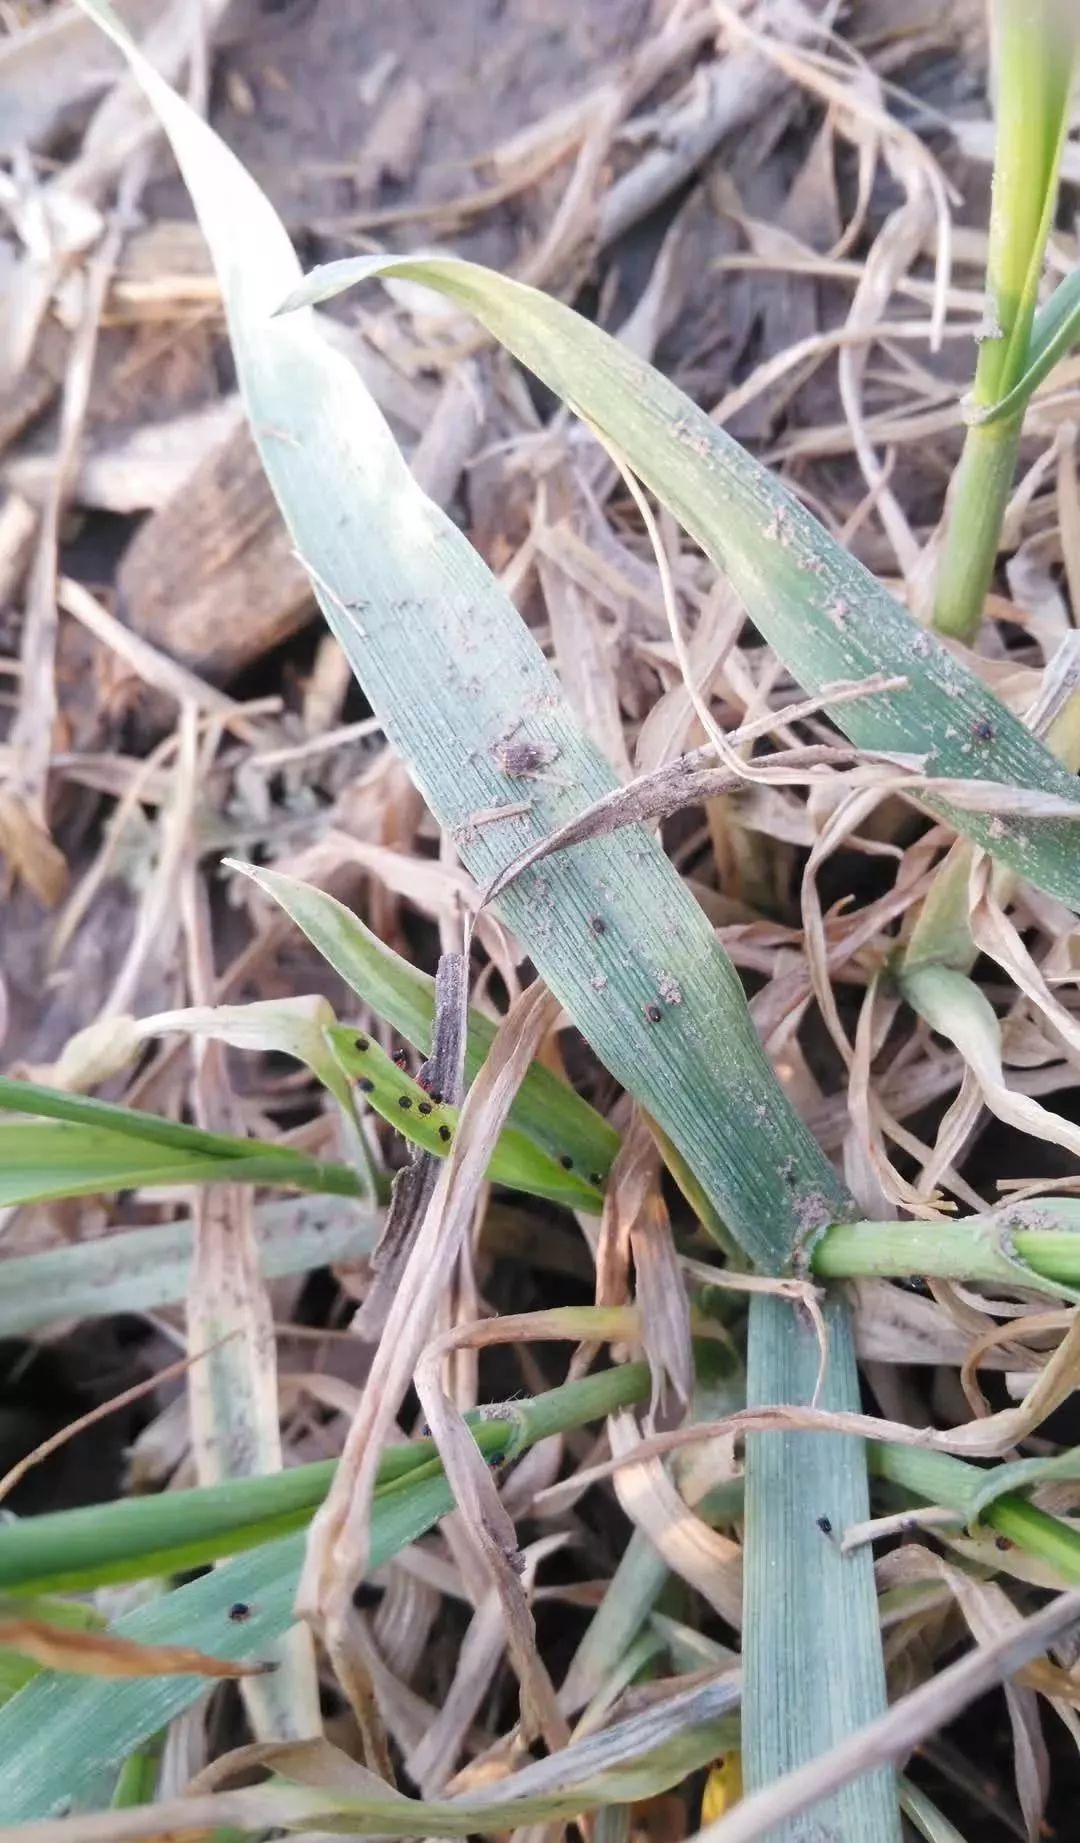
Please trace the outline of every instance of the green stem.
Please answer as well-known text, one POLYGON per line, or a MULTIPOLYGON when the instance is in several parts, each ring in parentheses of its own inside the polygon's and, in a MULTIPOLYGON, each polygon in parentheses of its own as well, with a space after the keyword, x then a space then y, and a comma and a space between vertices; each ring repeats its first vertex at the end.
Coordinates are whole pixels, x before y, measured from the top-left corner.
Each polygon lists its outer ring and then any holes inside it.
MULTIPOLYGON (((270 1476, 43 1515, 0 1527, 0 1587, 21 1594, 85 1590, 107 1581, 131 1580, 196 1566, 253 1548, 306 1524, 328 1489, 337 1462, 327 1460, 270 1476)), ((472 1429, 479 1448, 493 1461, 512 1444, 516 1450, 645 1400, 651 1387, 647 1364, 630 1362, 513 1405, 506 1418, 476 1420, 472 1429)), ((868 1443, 869 1470, 900 1485, 927 1502, 942 1503, 965 1516, 988 1478, 986 1470, 955 1458, 917 1448, 868 1443)), ((1080 1532, 1013 1493, 988 1504, 980 1519, 1058 1569, 1065 1578, 1080 1580, 1080 1532)), ((380 1503, 441 1474, 431 1441, 421 1440, 390 1449, 383 1455, 377 1492, 380 1503)), ((738 1517, 740 1505, 728 1488, 698 1508, 709 1519, 738 1517)), ((797 1436, 809 1456, 815 1442, 826 1448, 834 1436, 797 1436)), ((853 1225, 876 1232, 901 1225, 853 1225)), ((1039 1237, 1049 1243, 1062 1238, 1049 1231, 1039 1237)))
MULTIPOLYGON (((1067 0, 997 0, 997 131, 986 285, 987 325, 978 356, 972 398, 975 411, 997 404, 1018 383, 1026 367, 1046 241, 1053 218, 1077 37, 1076 23, 1067 0)), ((1012 416, 982 427, 976 420, 968 429, 961 461, 950 493, 945 544, 938 578, 934 625, 939 632, 969 643, 977 632, 996 560, 1002 522, 1014 473, 1026 399, 1012 416)))
MULTIPOLYGON (((868 1448, 869 1470, 910 1491, 924 1502, 944 1505, 966 1518, 979 1491, 986 1483, 987 1471, 948 1455, 913 1447, 871 1443, 868 1448)), ((1014 1494, 995 1499, 980 1514, 980 1520, 1030 1555, 1047 1563, 1067 1582, 1080 1584, 1080 1531, 1014 1494)))
POLYGON ((951 1278, 1016 1286, 1080 1288, 1080 1199, 1057 1198, 1017 1205, 1014 1212, 972 1216, 958 1222, 863 1222, 830 1226, 815 1245, 811 1259, 812 1272, 820 1279, 867 1278, 951 1278))
MULTIPOLYGON (((0 1526, 0 1589, 20 1592, 83 1591, 100 1585, 189 1570, 267 1542, 306 1525, 329 1488, 336 1462, 325 1461, 266 1476, 43 1515, 0 1526)), ((615 1409, 643 1399, 649 1388, 648 1366, 639 1362, 608 1369, 507 1408, 506 1417, 477 1419, 472 1430, 480 1450, 490 1459, 607 1415, 615 1409)), ((419 1440, 385 1451, 380 1465, 377 1491, 380 1501, 442 1471, 432 1441, 419 1440)))
POLYGON ((961 458, 950 490, 946 539, 938 574, 933 624, 939 633, 970 644, 978 629, 996 563, 1000 533, 1014 476, 1023 416, 1006 422, 968 429, 961 458))

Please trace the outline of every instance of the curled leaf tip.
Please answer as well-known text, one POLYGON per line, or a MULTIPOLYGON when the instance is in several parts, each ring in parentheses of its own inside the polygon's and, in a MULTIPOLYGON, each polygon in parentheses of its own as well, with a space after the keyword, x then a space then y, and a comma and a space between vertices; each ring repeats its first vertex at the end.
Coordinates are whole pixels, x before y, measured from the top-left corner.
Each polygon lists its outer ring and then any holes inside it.
POLYGON ((273 311, 271 317, 276 319, 328 298, 340 291, 340 284, 335 281, 326 281, 327 273, 336 265, 328 264, 315 269, 302 279, 285 297, 273 311))

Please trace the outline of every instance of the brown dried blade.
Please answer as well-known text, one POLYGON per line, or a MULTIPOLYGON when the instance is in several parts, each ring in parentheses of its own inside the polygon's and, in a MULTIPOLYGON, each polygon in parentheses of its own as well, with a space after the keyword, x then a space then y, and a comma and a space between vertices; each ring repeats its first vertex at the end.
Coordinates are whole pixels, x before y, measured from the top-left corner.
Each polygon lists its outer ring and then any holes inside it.
MULTIPOLYGON (((483 891, 483 903, 493 902, 526 871, 551 854, 600 837, 630 824, 656 824, 689 805, 697 805, 739 788, 743 778, 731 769, 703 764, 697 756, 685 756, 607 794, 521 854, 492 878, 483 891)), ((826 763, 832 766, 849 766, 856 760, 853 751, 814 745, 776 757, 776 764, 799 769, 826 763)))
POLYGON ((0 1645, 34 1660, 44 1669, 92 1676, 121 1678, 168 1675, 200 1675, 210 1678, 240 1678, 264 1675, 278 1667, 269 1662, 251 1664, 216 1658, 189 1646, 169 1645, 144 1645, 111 1633, 57 1626, 42 1620, 21 1617, 0 1620, 0 1645))
MULTIPOLYGON (((375 1342, 381 1334, 392 1302, 434 1192, 442 1161, 417 1147, 408 1164, 396 1176, 383 1232, 372 1258, 373 1282, 353 1321, 353 1332, 364 1341, 375 1342)), ((432 1053, 419 1070, 418 1080, 430 1093, 457 1107, 463 1094, 464 1051, 468 1004, 467 963, 462 953, 442 954, 436 976, 432 1053)))
POLYGON ((550 1024, 553 1001, 541 985, 533 985, 511 1008, 467 1097, 450 1157, 445 1164, 392 1305, 330 1493, 313 1522, 299 1592, 299 1608, 305 1616, 318 1622, 332 1644, 343 1630, 354 1587, 367 1566, 370 1505, 381 1448, 434 1323, 447 1271, 463 1241, 494 1144, 526 1067, 550 1024))

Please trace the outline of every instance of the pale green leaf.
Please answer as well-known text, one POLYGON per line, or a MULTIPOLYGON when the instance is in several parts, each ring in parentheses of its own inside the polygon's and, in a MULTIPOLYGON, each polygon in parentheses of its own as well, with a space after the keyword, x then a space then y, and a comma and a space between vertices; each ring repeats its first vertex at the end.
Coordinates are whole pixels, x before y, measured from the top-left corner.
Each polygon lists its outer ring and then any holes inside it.
POLYGON ((923 1790, 905 1778, 901 1778, 900 1785, 901 1806, 921 1836, 927 1839, 927 1843, 968 1843, 963 1835, 943 1814, 923 1790))
MULTIPOLYGON (((278 1776, 256 1787, 169 1801, 143 1816, 159 1832, 230 1823, 241 1833, 318 1828, 318 1835, 409 1837, 423 1834, 455 1837, 506 1832, 615 1805, 647 1800, 679 1783, 729 1745, 737 1733, 738 1677, 733 1675, 682 1692, 579 1739, 548 1759, 525 1764, 508 1777, 451 1798, 422 1800, 404 1795, 326 1742, 245 1750, 238 1762, 272 1766, 278 1776)), ((42 1843, 93 1843, 120 1835, 119 1826, 84 1817, 75 1823, 51 1825, 42 1835, 42 1843)))
MULTIPOLYGON (((76 1320, 152 1310, 183 1300, 188 1286, 194 1231, 189 1217, 159 1226, 133 1229, 0 1261, 0 1337, 18 1336, 63 1319, 76 1320)), ((339 1261, 355 1261, 370 1253, 378 1236, 378 1219, 366 1206, 345 1199, 298 1197, 289 1201, 256 1205, 255 1231, 263 1274, 268 1278, 303 1272, 339 1261)))
MULTIPOLYGON (((423 1055, 431 1053, 434 1013, 434 980, 398 955, 341 902, 318 888, 274 870, 224 860, 250 878, 284 910, 323 957, 370 1008, 423 1055)), ((554 1157, 570 1155, 576 1170, 606 1175, 618 1146, 618 1135, 588 1103, 542 1064, 534 1063, 527 1072, 511 1109, 511 1121, 554 1157)), ((491 1045, 497 1026, 479 1011, 470 1008, 465 1053, 465 1085, 470 1085, 491 1045)))
POLYGON ((1015 386, 995 404, 971 409, 970 420, 982 428, 1020 413, 1036 389, 1080 338, 1080 268, 1062 280, 1048 300, 1035 316, 1025 370, 1015 386))
POLYGON ((476 1830, 487 1834, 603 1805, 644 1800, 680 1781, 716 1756, 736 1733, 740 1682, 737 1672, 731 1671, 710 1683, 688 1689, 578 1739, 549 1758, 524 1764, 512 1775, 454 1798, 419 1800, 396 1793, 345 1755, 320 1751, 309 1761, 302 1748, 274 1754, 274 1766, 287 1781, 340 1793, 342 1822, 331 1827, 344 1834, 433 1835, 464 1836, 476 1830))
POLYGON ((953 968, 923 962, 900 974, 900 986, 909 1003, 934 1030, 954 1044, 972 1074, 987 1107, 1005 1123, 1080 1156, 1080 1126, 1042 1105, 1037 1099, 1009 1088, 1002 1063, 1001 1029, 989 1000, 973 980, 953 968))
POLYGON ((336 1021, 331 1003, 320 995, 293 995, 270 1000, 256 1000, 238 1005, 190 1007, 140 1019, 135 1027, 139 1038, 174 1032, 209 1038, 250 1053, 276 1053, 290 1056, 304 1064, 337 1102, 345 1152, 365 1181, 368 1196, 379 1196, 380 1182, 358 1119, 349 1082, 327 1042, 326 1029, 336 1021))
MULTIPOLYGON (((460 531, 420 491, 358 375, 304 311, 274 320, 273 311, 302 278, 287 234, 264 195, 211 131, 145 63, 101 0, 83 0, 125 51, 167 129, 221 273, 238 372, 259 450, 321 604, 384 726, 441 822, 457 834, 462 857, 480 882, 616 784, 610 769, 581 731, 557 681, 514 606, 460 531), (497 743, 519 724, 557 752, 559 775, 529 782, 529 811, 499 824, 471 825, 473 815, 520 801, 521 786, 499 766, 497 743)), ((629 827, 559 856, 523 875, 498 903, 545 979, 614 1074, 643 1101, 687 1157, 741 1244, 765 1267, 782 1264, 806 1229, 851 1208, 830 1166, 787 1102, 758 1043, 738 976, 685 885, 648 833, 629 827)))

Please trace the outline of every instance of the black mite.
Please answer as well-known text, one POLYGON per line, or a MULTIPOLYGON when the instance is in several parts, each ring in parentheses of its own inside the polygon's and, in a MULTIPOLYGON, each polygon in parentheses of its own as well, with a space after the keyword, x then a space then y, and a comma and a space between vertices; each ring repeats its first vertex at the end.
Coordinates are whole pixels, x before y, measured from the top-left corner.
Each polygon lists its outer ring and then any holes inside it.
POLYGON ((411 1097, 404 1095, 398 1096, 398 1107, 404 1110, 410 1110, 413 1104, 411 1097))
POLYGON ((826 1515, 821 1515, 816 1520, 817 1527, 824 1535, 829 1536, 832 1534, 832 1527, 831 1519, 826 1515))
POLYGON ((370 1040, 366 1035, 358 1034, 355 1038, 355 1049, 361 1052, 366 1052, 370 1047, 370 1040))
POLYGON ((994 726, 989 719, 984 716, 976 719, 972 725, 972 733, 976 741, 985 744, 993 743, 996 738, 996 732, 994 726))
POLYGON ((562 1154, 559 1158, 559 1162, 563 1169, 569 1171, 573 1169, 573 1159, 567 1154, 562 1154))
POLYGON ((654 1002, 650 1002, 644 1006, 644 1014, 646 1018, 650 1023, 655 1024, 659 1023, 662 1019, 663 1014, 660 1006, 654 1002))
POLYGON ((430 1101, 420 1101, 417 1106, 418 1113, 426 1116, 431 1114, 432 1110, 432 1105, 430 1101))
POLYGON ((248 1604, 238 1601, 229 1608, 228 1617, 233 1623, 243 1623, 250 1617, 252 1609, 248 1604))
POLYGON ((596 1172, 589 1173, 589 1183, 598 1188, 602 1188, 603 1183, 603 1179, 602 1175, 596 1172))
POLYGON ((451 1129, 443 1123, 438 1129, 440 1139, 444 1142, 449 1142, 451 1138, 451 1129))
POLYGON ((589 924, 590 928, 594 935, 601 936, 606 932, 607 925, 602 916, 597 914, 590 917, 589 924))
POLYGON ((357 1085, 362 1092, 369 1093, 374 1090, 375 1084, 371 1078, 366 1077, 362 1077, 358 1079, 357 1085))

